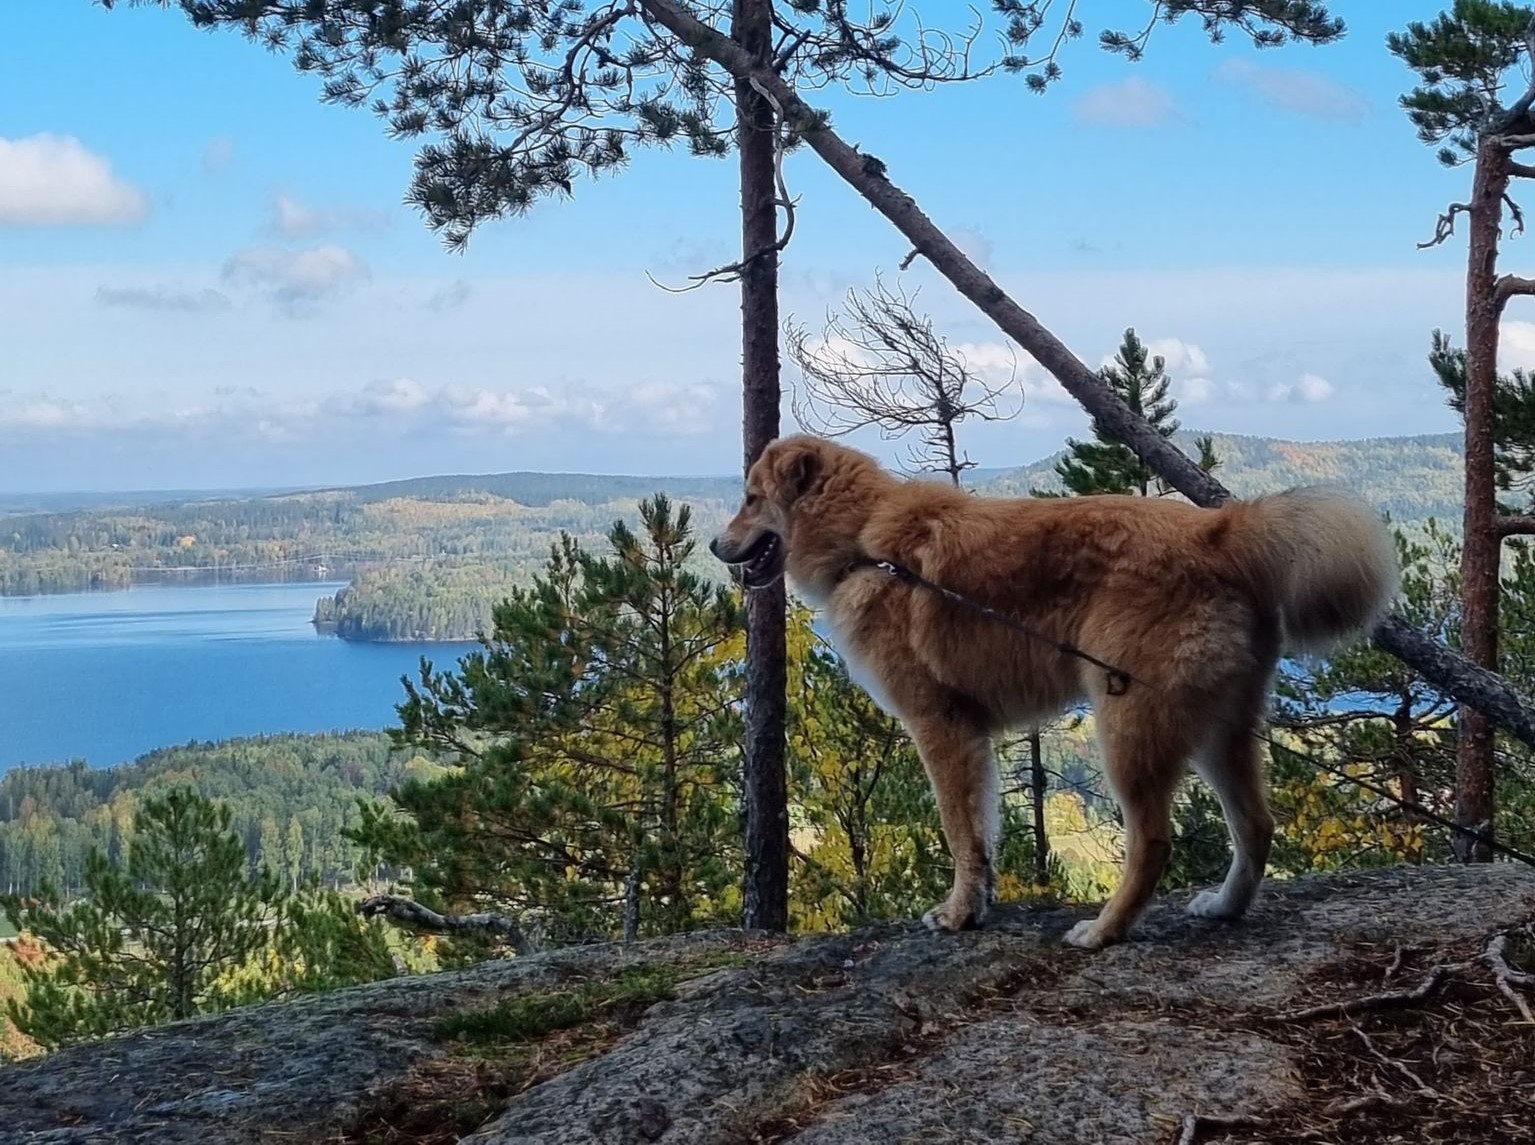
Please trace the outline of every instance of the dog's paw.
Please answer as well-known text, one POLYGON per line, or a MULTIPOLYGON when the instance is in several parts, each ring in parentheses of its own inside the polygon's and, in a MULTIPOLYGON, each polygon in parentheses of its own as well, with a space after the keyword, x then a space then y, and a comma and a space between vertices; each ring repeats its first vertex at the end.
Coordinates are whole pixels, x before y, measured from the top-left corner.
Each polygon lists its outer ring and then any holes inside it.
POLYGON ((1223 890, 1200 890, 1188 904, 1187 911, 1196 918, 1207 918, 1214 919, 1218 922, 1235 922, 1245 914, 1249 904, 1227 895, 1223 890))
POLYGON ((1186 908, 1186 912, 1193 917, 1221 921, 1232 921, 1241 917, 1244 912, 1244 908, 1233 903, 1220 891, 1204 891, 1195 895, 1186 908))
POLYGON ((1118 940, 1109 934, 1100 926, 1098 919, 1088 919, 1075 924, 1062 939, 1065 944, 1088 950, 1098 950, 1118 940))
POLYGON ((978 927, 984 919, 984 906, 977 904, 965 906, 957 906, 952 899, 931 909, 923 915, 922 921, 928 929, 936 933, 954 933, 978 927))

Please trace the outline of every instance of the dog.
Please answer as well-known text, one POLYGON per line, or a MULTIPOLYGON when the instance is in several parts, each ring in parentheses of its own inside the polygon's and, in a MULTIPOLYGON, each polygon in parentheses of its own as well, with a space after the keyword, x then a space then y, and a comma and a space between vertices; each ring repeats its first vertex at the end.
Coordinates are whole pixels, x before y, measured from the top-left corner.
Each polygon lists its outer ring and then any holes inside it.
POLYGON ((740 509, 708 547, 753 591, 786 576, 798 595, 821 612, 852 675, 910 734, 926 767, 954 868, 952 891, 923 918, 937 932, 980 926, 992 901, 1000 802, 992 739, 1005 730, 1029 726, 1083 699, 1092 703, 1109 786, 1123 812, 1126 850, 1121 882, 1097 917, 1072 927, 1064 941, 1089 950, 1124 940, 1152 897, 1171 853, 1171 808, 1176 787, 1190 768, 1215 790, 1231 837, 1234 855, 1221 888, 1196 895, 1187 910, 1197 917, 1232 920, 1246 913, 1262 879, 1274 834, 1257 734, 1280 654, 1319 653, 1369 628, 1398 592, 1397 548, 1380 516, 1341 492, 1308 486, 1206 509, 1171 499, 1108 495, 1074 498, 989 498, 932 480, 901 480, 862 452, 824 439, 796 434, 773 441, 750 468, 740 509), (934 590, 936 585, 1034 630, 1030 635, 934 590), (916 583, 881 560, 931 583, 916 583))

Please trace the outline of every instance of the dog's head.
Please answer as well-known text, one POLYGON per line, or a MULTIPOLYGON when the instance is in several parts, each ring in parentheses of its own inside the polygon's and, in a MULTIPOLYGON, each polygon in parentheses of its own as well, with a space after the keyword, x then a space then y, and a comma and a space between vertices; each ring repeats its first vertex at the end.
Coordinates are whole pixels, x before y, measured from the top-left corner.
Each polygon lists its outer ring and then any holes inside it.
POLYGON ((748 472, 744 500, 738 512, 709 545, 710 551, 724 563, 739 567, 747 588, 763 588, 775 582, 785 572, 799 508, 820 486, 826 470, 828 444, 810 437, 798 436, 778 439, 766 448, 748 472))

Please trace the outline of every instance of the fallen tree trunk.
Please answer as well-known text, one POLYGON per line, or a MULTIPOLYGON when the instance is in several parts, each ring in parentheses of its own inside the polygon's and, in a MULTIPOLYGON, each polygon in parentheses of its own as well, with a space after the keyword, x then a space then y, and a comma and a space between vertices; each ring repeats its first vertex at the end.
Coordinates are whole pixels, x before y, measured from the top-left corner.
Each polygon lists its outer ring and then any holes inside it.
MULTIPOLYGON (((786 81, 768 66, 759 66, 734 40, 699 20, 674 0, 639 0, 645 12, 691 48, 772 99, 784 119, 836 173, 896 227, 945 278, 1053 376, 1108 433, 1132 449, 1157 475, 1195 503, 1209 508, 1230 499, 1233 494, 1114 394, 1098 375, 976 265, 927 217, 912 197, 890 182, 883 161, 848 144, 830 127, 827 115, 807 105, 786 81)), ((1535 706, 1502 678, 1422 634, 1397 615, 1390 615, 1371 633, 1376 646, 1402 660, 1444 693, 1473 708, 1528 745, 1535 747, 1535 706)))

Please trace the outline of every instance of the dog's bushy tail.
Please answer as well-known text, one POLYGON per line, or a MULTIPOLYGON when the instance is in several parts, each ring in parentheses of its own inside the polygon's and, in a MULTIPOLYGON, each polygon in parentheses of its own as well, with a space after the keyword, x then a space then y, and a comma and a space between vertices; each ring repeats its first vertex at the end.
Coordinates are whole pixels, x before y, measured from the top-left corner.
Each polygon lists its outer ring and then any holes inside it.
POLYGON ((1229 509, 1236 521, 1236 549, 1257 593, 1275 607, 1281 620, 1286 650, 1293 653, 1319 653, 1373 626, 1398 592, 1400 571, 1396 545, 1382 518, 1372 508, 1343 492, 1320 487, 1301 487, 1232 504, 1229 509))

